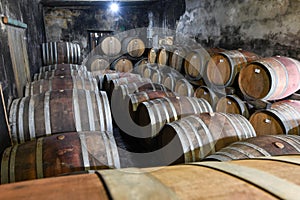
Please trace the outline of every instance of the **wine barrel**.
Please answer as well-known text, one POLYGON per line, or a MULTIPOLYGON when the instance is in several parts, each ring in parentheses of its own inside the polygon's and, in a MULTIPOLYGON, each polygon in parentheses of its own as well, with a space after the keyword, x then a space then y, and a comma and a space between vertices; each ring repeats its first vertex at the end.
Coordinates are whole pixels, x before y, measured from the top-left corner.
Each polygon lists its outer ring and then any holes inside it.
POLYGON ((242 140, 244 141, 235 142, 215 153, 207 157, 206 160, 212 160, 225 161, 242 159, 246 159, 260 157, 277 156, 293 154, 300 154, 300 136, 292 135, 262 135, 264 136, 259 136, 242 140))
POLYGON ((152 64, 156 63, 158 51, 158 49, 152 48, 151 48, 148 53, 148 60, 150 64, 152 64))
POLYGON ((113 92, 118 89, 121 85, 137 82, 149 83, 152 81, 149 79, 138 77, 125 77, 123 78, 115 79, 110 81, 109 91, 108 89, 107 93, 110 100, 111 97, 113 92))
MULTIPOLYGON (((180 148, 181 156, 173 164, 185 163, 199 161, 203 159, 207 156, 225 147, 234 142, 242 140, 251 137, 255 137, 256 134, 253 128, 247 119, 240 115, 235 114, 215 113, 203 113, 195 115, 191 115, 174 122, 166 124, 161 131, 158 139, 160 142, 162 148, 171 142, 170 141, 174 140, 173 142, 174 148, 180 148)), ((170 152, 163 152, 168 156, 170 152)))
POLYGON ((109 58, 101 55, 95 55, 91 57, 86 61, 86 66, 89 71, 93 72, 109 69, 110 67, 110 62, 109 58))
POLYGON ((33 82, 27 83, 25 90, 25 96, 35 95, 38 94, 49 91, 75 89, 84 89, 92 91, 96 91, 100 90, 98 88, 96 79, 94 78, 87 79, 80 76, 57 76, 50 79, 41 79, 33 82))
POLYGON ((21 143, 48 135, 64 132, 81 131, 107 131, 112 132, 112 122, 109 103, 105 92, 72 89, 74 90, 49 91, 41 94, 15 99, 12 103, 9 114, 9 121, 11 125, 11 132, 13 143, 21 143))
POLYGON ((117 73, 113 73, 105 74, 103 78, 103 82, 102 87, 103 85, 103 90, 108 91, 110 91, 110 82, 113 80, 121 78, 130 77, 142 77, 138 74, 130 73, 119 72, 115 72, 117 73))
POLYGON ((103 86, 104 76, 107 74, 113 74, 117 72, 114 70, 106 69, 104 70, 96 71, 92 72, 93 77, 96 79, 99 90, 103 90, 103 86))
POLYGON ((249 120, 251 124, 252 124, 258 135, 268 135, 270 134, 275 135, 288 134, 295 135, 299 135, 300 131, 300 101, 292 100, 285 100, 272 104, 271 108, 267 109, 259 110, 253 114, 251 116, 249 120))
POLYGON ((164 86, 163 85, 151 82, 148 82, 150 81, 146 79, 146 81, 135 82, 127 83, 129 84, 124 84, 119 86, 118 89, 114 90, 113 95, 116 99, 124 100, 126 96, 131 94, 136 93, 147 91, 160 91, 169 92, 171 91, 164 86))
POLYGON ((198 98, 202 98, 208 101, 212 107, 214 111, 219 100, 219 98, 217 94, 212 90, 209 87, 205 86, 201 86, 197 88, 194 93, 194 96, 198 98))
POLYGON ((131 72, 133 69, 133 64, 131 60, 125 57, 121 57, 117 59, 116 59, 111 63, 110 67, 112 70, 116 70, 118 72, 131 72))
POLYGON ((160 65, 169 65, 169 60, 173 51, 173 49, 174 47, 170 45, 166 45, 161 47, 160 47, 157 54, 157 63, 160 65))
POLYGON ((88 170, 95 170, 111 168, 120 168, 120 161, 116 143, 112 133, 92 131, 90 132, 75 132, 63 133, 47 137, 43 137, 36 140, 17 145, 7 148, 4 152, 1 163, 1 184, 10 183, 41 178, 45 178, 58 176, 66 174, 88 170))
MULTIPOLYGON (((130 116, 131 116, 134 121, 135 119, 135 113, 134 113, 137 109, 138 105, 143 102, 147 102, 147 101, 161 98, 168 97, 176 97, 176 94, 170 91, 158 90, 145 90, 147 91, 136 92, 128 96, 130 116)), ((125 102, 127 102, 126 99, 125 102)))
POLYGON ((167 199, 165 200, 178 199, 186 200, 193 199, 209 199, 213 200, 226 199, 262 199, 267 200, 282 199, 297 200, 299 196, 300 186, 299 180, 295 177, 300 177, 299 159, 299 155, 290 155, 260 159, 240 160, 228 162, 200 162, 182 165, 141 169, 107 170, 101 170, 88 174, 81 174, 57 177, 49 179, 42 179, 2 185, 0 187, 1 197, 4 199, 25 199, 29 197, 33 200, 70 199, 85 199, 104 200, 113 199, 117 200, 144 199, 167 199))
POLYGON ((81 54, 79 45, 78 44, 74 44, 70 42, 49 42, 47 43, 42 43, 42 51, 43 65, 62 64, 62 63, 71 64, 79 64, 80 60, 80 54, 81 54))
POLYGON ((148 58, 142 58, 140 59, 135 63, 134 68, 138 68, 139 66, 143 66, 148 64, 149 63, 148 58))
POLYGON ((180 96, 186 96, 190 97, 194 96, 194 89, 192 85, 184 78, 182 79, 181 79, 177 81, 176 82, 174 91, 180 96))
POLYGON ((183 69, 184 61, 187 55, 191 50, 189 47, 183 46, 178 46, 174 48, 173 51, 172 55, 170 56, 169 65, 173 68, 179 72, 183 72, 183 69))
POLYGON ((188 79, 194 81, 199 80, 205 76, 206 76, 206 67, 208 62, 211 57, 212 56, 220 52, 224 51, 224 49, 216 48, 210 48, 206 49, 202 48, 198 48, 200 49, 194 49, 188 52, 185 59, 184 64, 184 71, 188 79))
POLYGON ((101 51, 102 53, 107 56, 112 57, 119 55, 121 51, 121 43, 119 39, 117 37, 113 36, 108 36, 104 38, 100 41, 99 47, 100 45, 101 51))
POLYGON ((147 133, 150 137, 154 137, 158 133, 165 123, 168 123, 174 121, 191 114, 195 114, 205 112, 212 112, 212 108, 206 100, 192 97, 187 97, 184 96, 180 97, 166 97, 159 99, 152 100, 139 104, 136 113, 136 123, 141 126, 148 126, 147 130, 148 129, 147 133))
POLYGON ((81 76, 85 78, 90 78, 92 77, 91 72, 83 70, 68 69, 62 68, 61 69, 57 69, 50 71, 48 71, 40 73, 36 73, 34 76, 34 81, 36 81, 42 79, 48 79, 52 78, 56 76, 81 76))
POLYGON ((232 50, 230 51, 224 51, 212 56, 207 65, 207 77, 209 82, 218 87, 224 88, 225 87, 233 85, 237 75, 243 67, 245 67, 247 64, 260 58, 261 57, 251 52, 240 50, 232 50))
POLYGON ((254 99, 271 100, 275 100, 282 99, 292 94, 300 89, 300 62, 294 59, 286 57, 280 56, 264 58, 253 62, 243 69, 241 70, 239 78, 239 86, 243 94, 249 98, 254 99))
POLYGON ((55 64, 51 65, 40 67, 39 72, 42 73, 47 72, 45 71, 60 70, 76 70, 87 71, 86 66, 74 64, 55 64))
POLYGON ((216 106, 216 112, 230 113, 234 114, 238 114, 242 115, 247 118, 249 118, 249 112, 246 103, 239 98, 238 96, 234 95, 227 95, 220 98, 216 106))
POLYGON ((167 74, 163 74, 162 84, 166 87, 172 91, 175 91, 176 81, 176 79, 174 75, 170 73, 165 73, 167 74))
POLYGON ((135 58, 140 57, 144 54, 145 50, 145 44, 142 39, 141 39, 137 37, 128 37, 122 40, 122 51, 124 54, 127 53, 132 57, 135 58))

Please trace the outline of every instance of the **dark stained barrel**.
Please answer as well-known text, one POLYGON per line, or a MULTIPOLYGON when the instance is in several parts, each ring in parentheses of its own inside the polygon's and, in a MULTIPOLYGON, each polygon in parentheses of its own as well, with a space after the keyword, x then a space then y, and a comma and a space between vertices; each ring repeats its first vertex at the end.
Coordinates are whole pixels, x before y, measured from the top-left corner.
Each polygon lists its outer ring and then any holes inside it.
POLYGON ((81 53, 79 44, 77 44, 70 42, 49 42, 47 43, 42 43, 42 51, 43 65, 62 64, 62 63, 71 64, 79 64, 81 59, 81 53))
POLYGON ((201 86, 197 88, 194 93, 194 96, 198 98, 203 98, 208 101, 214 110, 215 110, 217 104, 219 100, 219 97, 218 96, 213 90, 206 86, 201 86))
POLYGON ((11 131, 13 143, 21 143, 48 135, 64 132, 81 131, 108 131, 112 132, 112 122, 110 108, 107 96, 105 92, 72 89, 74 90, 70 90, 50 91, 37 95, 30 96, 14 100, 12 103, 9 114, 9 121, 11 125, 11 131))
POLYGON ((84 70, 68 69, 63 68, 59 69, 56 69, 51 71, 47 71, 35 74, 33 79, 34 81, 42 79, 47 79, 52 78, 56 76, 81 76, 85 78, 91 78, 92 76, 91 72, 84 70))
POLYGON ((84 199, 88 196, 90 199, 99 200, 109 200, 107 199, 124 200, 134 199, 138 196, 141 199, 148 199, 150 194, 152 199, 180 199, 184 200, 195 199, 208 199, 212 200, 227 199, 262 199, 266 200, 283 199, 298 200, 300 183, 296 177, 300 177, 299 160, 299 155, 288 155, 290 156, 273 157, 262 159, 242 160, 227 162, 200 162, 182 165, 141 169, 107 170, 99 170, 92 174, 83 174, 30 181, 8 184, 0 186, 0 191, 2 199, 26 199, 29 195, 32 200, 49 199, 84 199))
POLYGON ((283 101, 280 101, 273 104, 270 109, 259 110, 253 114, 251 116, 249 120, 253 126, 257 133, 257 135, 268 135, 270 134, 275 135, 288 134, 295 135, 299 135, 300 131, 300 101, 294 100, 287 100, 283 101))
POLYGON ((99 90, 97 84, 98 86, 96 79, 94 78, 90 78, 88 79, 81 76, 55 76, 55 77, 48 79, 42 79, 28 83, 26 86, 25 92, 25 96, 28 96, 42 93, 47 91, 58 90, 79 89, 84 89, 92 91, 97 91, 99 90))
POLYGON ((224 51, 212 56, 207 65, 207 77, 209 81, 209 82, 218 87, 225 88, 223 87, 231 86, 234 82, 236 78, 236 76, 240 71, 241 69, 251 62, 259 59, 261 57, 253 53, 242 50, 232 50, 230 51, 224 51))
POLYGON ((88 170, 95 170, 111 168, 120 168, 120 161, 116 143, 112 133, 106 132, 94 132, 75 132, 63 133, 47 137, 43 137, 36 140, 17 145, 7 148, 4 152, 1 163, 1 184, 42 178, 53 177, 66 174, 88 170))
POLYGON ((300 154, 300 136, 292 135, 262 135, 264 136, 259 136, 251 138, 245 139, 245 140, 233 143, 217 152, 211 155, 206 158, 208 160, 214 160, 225 161, 243 159, 248 159, 260 157, 279 156, 293 154, 300 154))
POLYGON ((249 112, 246 103, 239 98, 238 96, 234 95, 227 95, 220 98, 216 106, 216 112, 230 113, 234 114, 238 114, 242 115, 247 118, 249 118, 249 112))
POLYGON ((212 112, 212 108, 206 100, 193 97, 188 97, 182 96, 180 97, 166 97, 145 102, 141 103, 138 107, 136 113, 136 123, 141 126, 145 126, 149 125, 147 133, 149 134, 149 137, 154 137, 160 130, 165 124, 174 121, 191 114, 196 114, 206 112, 212 112))
MULTIPOLYGON (((247 119, 240 115, 220 113, 202 113, 200 114, 188 116, 176 121, 166 124, 160 133, 159 138, 162 147, 168 145, 172 140, 173 148, 180 148, 182 153, 180 158, 173 164, 185 163, 199 161, 203 159, 207 156, 225 147, 234 142, 242 140, 251 137, 255 137, 256 134, 253 128, 247 119)), ((164 153, 168 156, 168 151, 164 153)))
POLYGON ((261 59, 251 63, 241 70, 239 78, 239 86, 244 95, 252 99, 275 100, 282 99, 294 93, 300 89, 300 62, 294 59, 287 57, 279 56, 274 57, 270 57, 261 59))

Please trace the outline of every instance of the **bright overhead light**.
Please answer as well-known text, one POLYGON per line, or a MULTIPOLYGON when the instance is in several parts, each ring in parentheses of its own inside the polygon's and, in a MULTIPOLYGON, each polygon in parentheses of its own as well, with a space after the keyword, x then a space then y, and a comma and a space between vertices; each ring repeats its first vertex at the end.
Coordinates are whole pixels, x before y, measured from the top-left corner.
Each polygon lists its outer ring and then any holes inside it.
POLYGON ((112 12, 118 12, 119 10, 119 5, 117 3, 113 2, 112 4, 111 2, 110 9, 112 12))

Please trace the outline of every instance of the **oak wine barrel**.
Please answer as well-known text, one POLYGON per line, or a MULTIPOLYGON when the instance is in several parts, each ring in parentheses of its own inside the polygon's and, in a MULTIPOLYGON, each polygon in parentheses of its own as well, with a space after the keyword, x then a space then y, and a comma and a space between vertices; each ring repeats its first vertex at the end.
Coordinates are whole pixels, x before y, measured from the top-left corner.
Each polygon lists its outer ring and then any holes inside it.
MULTIPOLYGON (((199 161, 203 159, 207 156, 237 141, 256 136, 256 134, 253 128, 247 119, 240 115, 235 114, 217 113, 203 113, 195 115, 191 115, 180 119, 180 120, 169 123, 164 126, 159 135, 160 146, 162 148, 172 141, 173 149, 180 148, 181 156, 173 164, 193 162, 199 161)), ((163 152, 168 156, 170 152, 163 152)), ((176 151, 171 149, 171 151, 176 151)))
POLYGON ((129 59, 125 57, 121 57, 116 59, 111 63, 110 67, 112 70, 116 70, 118 72, 130 72, 132 71, 134 66, 133 65, 132 61, 129 59))
POLYGON ((79 44, 77 44, 70 42, 49 42, 47 43, 42 43, 42 55, 43 65, 62 64, 62 63, 71 64, 79 64, 81 57, 80 47, 79 44))
POLYGON ((175 48, 171 45, 164 45, 166 46, 162 46, 158 49, 157 58, 157 63, 160 65, 169 65, 169 60, 173 51, 173 48, 175 48))
POLYGON ((12 103, 9 114, 9 120, 11 127, 11 132, 13 143, 21 143, 41 137, 62 132, 83 131, 107 131, 112 132, 112 122, 110 108, 107 96, 105 92, 72 89, 74 90, 69 90, 49 91, 41 94, 15 99, 12 103))
POLYGON ((93 173, 57 177, 49 179, 42 179, 2 185, 0 187, 1 197, 4 199, 22 199, 30 197, 32 200, 73 199, 85 199, 104 200, 113 199, 117 200, 146 199, 167 199, 165 200, 178 199, 186 200, 193 199, 209 199, 213 200, 226 199, 262 199, 267 200, 282 199, 297 200, 300 192, 300 180, 294 177, 300 177, 299 159, 299 155, 290 155, 288 156, 281 156, 262 159, 240 160, 228 162, 198 162, 189 164, 163 167, 140 169, 108 170, 100 170, 93 173))
POLYGON ((251 138, 246 139, 238 142, 235 142, 211 155, 205 158, 207 160, 212 160, 225 161, 243 159, 248 159, 260 157, 279 156, 283 155, 296 154, 300 154, 300 136, 292 135, 262 135, 264 136, 259 136, 251 138))
POLYGON ((156 63, 158 51, 159 50, 155 48, 151 48, 148 53, 148 60, 150 64, 152 64, 156 63))
POLYGON ((39 68, 39 72, 42 73, 47 72, 45 71, 50 71, 58 69, 59 70, 65 70, 63 69, 69 70, 67 69, 74 70, 78 70, 87 71, 86 66, 82 65, 74 64, 55 64, 51 65, 45 66, 39 68))
POLYGON ((230 113, 234 114, 238 114, 242 115, 247 118, 249 118, 249 112, 246 103, 239 98, 238 96, 234 95, 227 95, 220 98, 216 106, 216 112, 230 113))
POLYGON ((121 48, 122 48, 120 40, 116 37, 114 36, 107 36, 101 40, 99 45, 102 53, 107 56, 111 57, 118 56, 121 52, 121 48))
POLYGON ((48 91, 62 90, 73 89, 84 89, 92 91, 97 91, 99 90, 97 84, 98 86, 96 79, 94 78, 90 78, 88 79, 81 76, 55 76, 55 77, 48 79, 42 79, 28 83, 27 84, 25 90, 25 96, 28 96, 42 93, 48 91))
POLYGON ((179 72, 183 72, 183 69, 184 61, 187 55, 190 50, 190 48, 186 46, 176 46, 173 50, 173 52, 170 57, 169 64, 169 66, 173 68, 179 72))
POLYGON ((209 82, 214 85, 218 87, 225 87, 233 85, 236 79, 237 74, 241 71, 241 69, 251 62, 259 59, 261 57, 254 53, 242 50, 232 50, 230 51, 224 51, 212 56, 207 65, 207 77, 209 82))
POLYGON ((85 64, 86 68, 87 66, 88 71, 95 72, 108 69, 110 68, 110 61, 109 57, 108 57, 101 55, 93 55, 92 57, 88 57, 88 59, 85 64))
POLYGON ((287 57, 277 56, 273 57, 263 58, 251 63, 241 70, 239 78, 239 86, 243 94, 249 98, 254 99, 271 100, 275 100, 282 99, 294 93, 300 89, 300 62, 294 59, 287 57))
POLYGON ((141 103, 137 108, 136 115, 136 123, 141 126, 145 126, 149 125, 147 129, 148 129, 147 134, 149 134, 149 137, 154 137, 160 131, 164 124, 174 121, 191 114, 196 114, 206 112, 212 112, 212 109, 210 105, 206 100, 193 97, 188 97, 183 96, 179 97, 166 97, 145 102, 141 103))
POLYGON ((194 89, 192 85, 184 78, 182 79, 180 79, 176 81, 175 87, 174 91, 180 96, 184 96, 193 97, 194 95, 194 89))
POLYGON ((270 135, 268 134, 276 135, 287 134, 296 135, 300 135, 300 101, 292 100, 287 100, 278 102, 272 104, 271 108, 267 109, 259 110, 253 114, 251 116, 249 120, 253 126, 257 133, 257 135, 270 135))
POLYGON ((42 79, 48 79, 52 78, 56 76, 81 76, 85 78, 91 78, 92 76, 91 72, 85 70, 79 69, 81 70, 72 69, 68 69, 63 68, 59 69, 56 69, 51 71, 47 71, 40 73, 38 73, 34 74, 34 78, 33 79, 34 81, 42 79))
POLYGON ((120 161, 117 146, 114 138, 111 133, 95 131, 91 131, 89 132, 75 132, 63 133, 46 137, 42 137, 36 140, 17 145, 7 148, 4 152, 1 163, 1 184, 10 183, 28 180, 52 177, 88 170, 95 170, 113 168, 120 168, 120 161))
POLYGON ((194 96, 198 98, 203 98, 209 102, 213 109, 214 111, 219 100, 219 97, 218 96, 213 90, 206 86, 201 86, 197 88, 194 93, 194 96))
POLYGON ((128 77, 142 77, 138 74, 131 73, 125 72, 118 72, 114 73, 109 73, 104 75, 103 80, 102 87, 103 85, 103 90, 108 91, 110 91, 110 83, 112 80, 128 77))
POLYGON ((122 40, 122 50, 123 54, 126 53, 128 53, 131 57, 136 58, 140 57, 144 54, 145 50, 145 44, 141 38, 135 37, 127 37, 122 40))

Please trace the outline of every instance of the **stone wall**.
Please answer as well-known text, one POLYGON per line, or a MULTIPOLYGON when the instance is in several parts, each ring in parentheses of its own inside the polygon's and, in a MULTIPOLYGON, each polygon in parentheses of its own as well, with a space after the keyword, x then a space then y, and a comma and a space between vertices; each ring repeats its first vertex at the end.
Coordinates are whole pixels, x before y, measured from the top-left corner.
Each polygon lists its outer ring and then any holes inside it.
POLYGON ((139 28, 147 28, 149 25, 148 13, 153 12, 153 27, 163 27, 175 30, 176 23, 184 12, 185 11, 184 0, 177 0, 173 1, 169 0, 165 0, 152 3, 139 4, 138 6, 123 6, 118 13, 113 13, 108 9, 108 5, 104 6, 77 6, 69 7, 71 6, 57 7, 44 7, 44 16, 46 35, 47 41, 75 41, 80 43, 83 50, 83 58, 89 53, 88 42, 88 35, 87 30, 110 30, 115 32, 113 33, 118 33, 139 28))
MULTIPOLYGON (((27 47, 28 57, 31 75, 36 72, 37 72, 42 63, 41 56, 41 52, 40 45, 42 42, 44 37, 44 33, 42 15, 42 8, 38 0, 19 0, 15 1, 7 0, 0 0, 0 16, 1 14, 0 31, 0 82, 2 86, 3 90, 4 98, 4 103, 8 111, 10 103, 17 96, 16 85, 13 70, 11 57, 8 40, 8 31, 7 33, 8 26, 2 23, 2 17, 4 16, 21 21, 27 24, 26 34, 24 39, 27 41, 27 47)), ((10 140, 8 136, 8 128, 5 121, 4 112, 2 104, 0 106, 0 153, 10 144, 10 140)))
POLYGON ((186 12, 181 17, 177 27, 177 32, 195 40, 205 47, 221 47, 227 49, 232 49, 241 48, 254 51, 263 56, 284 55, 300 59, 300 0, 294 0, 229 0, 225 1, 213 0, 186 0, 186 12))

